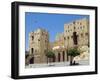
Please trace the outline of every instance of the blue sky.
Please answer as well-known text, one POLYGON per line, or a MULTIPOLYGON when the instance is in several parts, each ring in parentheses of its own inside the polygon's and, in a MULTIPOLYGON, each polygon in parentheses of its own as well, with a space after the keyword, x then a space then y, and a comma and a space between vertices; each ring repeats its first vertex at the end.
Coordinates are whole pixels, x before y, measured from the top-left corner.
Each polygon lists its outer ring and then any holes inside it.
POLYGON ((28 39, 29 41, 29 32, 34 31, 38 28, 42 28, 47 30, 49 32, 50 38, 50 42, 53 42, 55 39, 57 33, 60 33, 64 31, 64 24, 67 23, 71 22, 75 20, 85 18, 85 17, 88 18, 90 17, 87 15, 81 15, 67 14, 57 14, 43 13, 39 13, 29 12, 25 12, 25 49, 27 50, 29 46, 28 39))

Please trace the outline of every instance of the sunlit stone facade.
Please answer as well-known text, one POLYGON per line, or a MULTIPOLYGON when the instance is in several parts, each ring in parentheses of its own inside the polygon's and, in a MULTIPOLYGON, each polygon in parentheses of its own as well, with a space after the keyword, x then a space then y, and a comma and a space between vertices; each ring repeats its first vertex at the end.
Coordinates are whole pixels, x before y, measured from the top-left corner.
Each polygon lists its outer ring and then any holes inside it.
POLYGON ((79 46, 77 47, 85 45, 89 45, 89 20, 86 18, 82 18, 84 19, 77 20, 70 23, 64 24, 64 37, 65 43, 64 41, 65 45, 64 43, 65 47, 70 48, 75 46, 79 46))
POLYGON ((73 21, 69 23, 65 23, 64 26, 64 32, 57 34, 56 38, 55 36, 55 41, 51 43, 50 41, 49 43, 49 33, 45 30, 40 28, 34 31, 29 33, 29 57, 27 58, 27 62, 28 64, 41 63, 46 63, 47 61, 46 52, 49 51, 53 51, 55 55, 55 59, 54 57, 53 62, 62 62, 69 61, 70 59, 70 58, 67 54, 67 50, 74 47, 79 47, 77 48, 84 46, 89 46, 89 20, 87 18, 83 18, 83 19, 73 21))
POLYGON ((45 63, 46 61, 46 59, 45 52, 49 50, 49 35, 47 31, 43 29, 40 28, 35 31, 33 32, 30 32, 29 37, 29 53, 32 57, 33 54, 33 61, 34 59, 33 63, 45 63))

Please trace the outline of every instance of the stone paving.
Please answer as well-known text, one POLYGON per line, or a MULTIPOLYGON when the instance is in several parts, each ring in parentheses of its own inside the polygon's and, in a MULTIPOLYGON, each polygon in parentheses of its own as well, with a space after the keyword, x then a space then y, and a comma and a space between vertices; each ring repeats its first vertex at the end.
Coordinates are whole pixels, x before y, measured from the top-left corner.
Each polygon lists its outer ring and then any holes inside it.
MULTIPOLYGON (((64 66, 62 67, 70 66, 70 62, 57 62, 53 63, 50 63, 46 64, 48 63, 42 64, 30 64, 26 66, 24 67, 26 68, 35 68, 48 67, 60 67, 64 66)), ((87 60, 82 61, 84 60, 77 62, 80 64, 75 66, 88 65, 89 65, 89 61, 87 60)))

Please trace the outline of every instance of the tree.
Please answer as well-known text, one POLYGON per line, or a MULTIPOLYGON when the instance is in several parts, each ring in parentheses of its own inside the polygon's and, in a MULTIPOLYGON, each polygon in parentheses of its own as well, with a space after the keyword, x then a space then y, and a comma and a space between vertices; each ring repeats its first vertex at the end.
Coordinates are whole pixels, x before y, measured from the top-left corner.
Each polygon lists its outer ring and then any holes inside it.
POLYGON ((80 55, 80 51, 79 50, 75 48, 72 48, 68 50, 68 56, 70 56, 70 65, 74 64, 72 62, 74 57, 80 55))
POLYGON ((52 61, 55 56, 55 55, 52 51, 48 51, 46 54, 47 59, 47 63, 49 62, 53 62, 52 61))

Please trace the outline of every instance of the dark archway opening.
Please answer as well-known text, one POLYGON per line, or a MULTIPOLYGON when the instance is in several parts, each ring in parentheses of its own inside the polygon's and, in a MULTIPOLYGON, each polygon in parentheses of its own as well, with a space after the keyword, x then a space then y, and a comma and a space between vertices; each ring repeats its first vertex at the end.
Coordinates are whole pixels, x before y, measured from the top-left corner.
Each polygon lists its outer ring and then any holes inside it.
POLYGON ((76 32, 73 32, 73 40, 75 45, 79 44, 77 42, 77 37, 76 32))
POLYGON ((60 53, 58 53, 58 62, 60 62, 60 53))
POLYGON ((65 61, 65 52, 63 50, 63 61, 65 61))
POLYGON ((30 64, 34 64, 34 58, 33 56, 30 60, 30 64))

